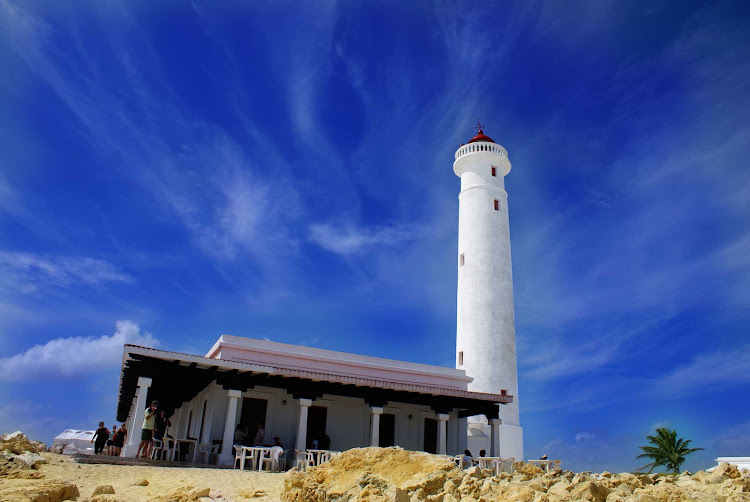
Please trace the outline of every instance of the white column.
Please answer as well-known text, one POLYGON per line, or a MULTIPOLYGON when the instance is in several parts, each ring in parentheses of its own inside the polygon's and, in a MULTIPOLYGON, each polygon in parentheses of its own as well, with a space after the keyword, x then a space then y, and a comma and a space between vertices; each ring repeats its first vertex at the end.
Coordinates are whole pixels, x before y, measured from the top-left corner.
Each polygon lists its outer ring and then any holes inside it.
POLYGON ((443 455, 447 454, 446 435, 446 430, 447 422, 449 418, 449 414, 438 413, 436 416, 438 423, 437 436, 438 434, 437 443, 437 454, 443 455))
POLYGON ((500 456, 500 447, 499 443, 500 437, 500 425, 502 424, 502 420, 498 418, 494 419, 489 419, 490 431, 490 456, 500 456))
POLYGON ((300 398, 299 401, 300 409, 297 433, 296 446, 295 448, 300 451, 306 451, 306 441, 308 410, 312 403, 311 399, 300 398))
POLYGON ((383 412, 383 407, 371 407, 371 437, 370 446, 379 446, 379 430, 380 416, 383 412))
POLYGON ((221 451, 219 458, 219 462, 222 464, 228 464, 233 462, 234 456, 232 452, 236 422, 236 418, 238 406, 238 400, 242 395, 242 391, 238 390, 228 390, 228 401, 226 418, 221 451))
POLYGON ((122 453, 122 457, 134 457, 137 452, 138 446, 141 440, 141 429, 145 415, 145 409, 148 404, 147 399, 148 390, 152 383, 152 379, 147 377, 138 377, 137 399, 133 416, 132 429, 128 431, 128 442, 122 453))

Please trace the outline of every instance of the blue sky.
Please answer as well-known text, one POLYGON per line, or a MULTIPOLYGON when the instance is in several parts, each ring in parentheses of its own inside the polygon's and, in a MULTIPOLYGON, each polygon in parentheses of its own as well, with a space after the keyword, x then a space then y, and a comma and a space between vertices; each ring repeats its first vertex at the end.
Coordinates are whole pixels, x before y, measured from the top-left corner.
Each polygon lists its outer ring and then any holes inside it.
POLYGON ((710 466, 715 456, 750 455, 750 122, 750 10, 744 2, 347 2, 97 2, 69 4, 1 0, 0 5, 0 373, 0 430, 21 429, 47 442, 65 427, 89 427, 114 420, 122 343, 130 342, 201 354, 223 333, 449 366, 454 364, 458 180, 452 172, 453 153, 481 117, 486 133, 507 148, 514 167, 508 178, 522 422, 528 458, 547 453, 576 469, 633 470, 638 446, 655 426, 668 425, 706 449, 686 462, 690 469, 710 466))

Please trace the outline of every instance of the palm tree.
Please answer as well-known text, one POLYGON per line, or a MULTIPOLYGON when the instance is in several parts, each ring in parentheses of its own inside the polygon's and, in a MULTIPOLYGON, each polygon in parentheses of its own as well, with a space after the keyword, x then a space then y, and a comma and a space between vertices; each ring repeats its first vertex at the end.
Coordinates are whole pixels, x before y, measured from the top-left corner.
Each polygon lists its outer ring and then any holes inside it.
POLYGON ((680 466, 685 460, 685 456, 691 453, 700 450, 704 448, 688 448, 692 440, 687 440, 677 437, 676 431, 665 428, 657 428, 654 436, 648 435, 647 439, 652 445, 642 446, 638 447, 645 452, 635 458, 640 458, 645 457, 654 461, 638 469, 639 470, 648 468, 650 474, 656 466, 665 466, 667 470, 676 473, 680 472, 680 466))

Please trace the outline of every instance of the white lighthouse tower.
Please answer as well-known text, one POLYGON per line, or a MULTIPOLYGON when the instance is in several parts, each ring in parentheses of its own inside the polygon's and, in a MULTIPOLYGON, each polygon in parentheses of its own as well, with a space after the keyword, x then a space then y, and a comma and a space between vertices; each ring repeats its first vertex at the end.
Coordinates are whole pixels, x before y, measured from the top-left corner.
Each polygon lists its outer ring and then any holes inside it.
POLYGON ((492 449, 504 458, 523 459, 522 429, 519 422, 517 370, 514 319, 514 307, 507 194, 503 179, 512 169, 506 150, 483 133, 480 125, 477 135, 456 151, 453 172, 461 178, 461 191, 459 195, 459 219, 456 365, 474 379, 469 385, 469 390, 491 393, 500 393, 504 390, 514 398, 513 403, 501 407, 501 425, 470 423, 470 432, 485 429, 487 440, 495 437, 496 444, 492 449))

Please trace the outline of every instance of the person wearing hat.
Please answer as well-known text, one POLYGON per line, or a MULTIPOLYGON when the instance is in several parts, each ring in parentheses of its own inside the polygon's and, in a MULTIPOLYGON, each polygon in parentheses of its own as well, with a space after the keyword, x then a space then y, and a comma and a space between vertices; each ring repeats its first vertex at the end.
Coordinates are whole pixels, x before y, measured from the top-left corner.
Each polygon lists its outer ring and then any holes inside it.
POLYGON ((153 432, 157 415, 157 409, 159 405, 158 401, 154 400, 151 404, 150 407, 145 410, 145 415, 142 427, 141 441, 139 445, 136 457, 149 458, 153 447, 153 432), (142 449, 144 453, 140 455, 142 449))

